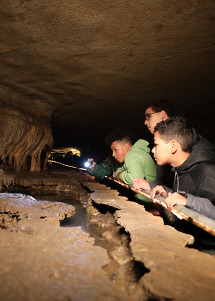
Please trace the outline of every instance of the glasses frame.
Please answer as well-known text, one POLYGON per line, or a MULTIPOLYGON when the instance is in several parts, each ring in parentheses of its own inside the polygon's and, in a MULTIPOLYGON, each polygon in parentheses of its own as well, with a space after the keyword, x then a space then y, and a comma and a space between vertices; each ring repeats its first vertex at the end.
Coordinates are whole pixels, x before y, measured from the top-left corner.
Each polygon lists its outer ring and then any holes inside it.
POLYGON ((151 113, 146 113, 145 115, 145 119, 148 120, 150 119, 151 115, 155 114, 156 113, 160 113, 158 112, 153 112, 151 113))

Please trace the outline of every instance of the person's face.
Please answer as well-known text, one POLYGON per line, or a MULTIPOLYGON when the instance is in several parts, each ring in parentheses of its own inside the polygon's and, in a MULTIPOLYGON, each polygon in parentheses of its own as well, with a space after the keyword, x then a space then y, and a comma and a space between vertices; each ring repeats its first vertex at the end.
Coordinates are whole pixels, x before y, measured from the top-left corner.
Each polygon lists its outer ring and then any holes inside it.
POLYGON ((125 159, 125 157, 129 149, 129 148, 128 144, 120 141, 114 141, 111 145, 112 155, 118 162, 123 163, 125 159))
POLYGON ((167 143, 161 137, 158 131, 156 131, 154 135, 154 147, 152 150, 152 152, 156 161, 158 165, 162 165, 171 164, 172 152, 172 143, 171 141, 167 143))
POLYGON ((161 122, 163 120, 162 116, 163 116, 162 112, 154 112, 151 107, 150 107, 146 109, 145 114, 146 117, 145 124, 148 128, 148 129, 153 135, 154 131, 154 127, 155 127, 157 123, 161 122))

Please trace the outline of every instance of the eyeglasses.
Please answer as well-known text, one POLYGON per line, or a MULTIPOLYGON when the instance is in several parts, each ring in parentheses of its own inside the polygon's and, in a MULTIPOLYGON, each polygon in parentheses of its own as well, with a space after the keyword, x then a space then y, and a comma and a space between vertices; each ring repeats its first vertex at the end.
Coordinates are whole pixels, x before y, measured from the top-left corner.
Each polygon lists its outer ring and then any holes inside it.
POLYGON ((148 120, 150 119, 151 115, 156 114, 154 113, 159 113, 161 111, 157 112, 147 113, 145 115, 145 119, 148 120))

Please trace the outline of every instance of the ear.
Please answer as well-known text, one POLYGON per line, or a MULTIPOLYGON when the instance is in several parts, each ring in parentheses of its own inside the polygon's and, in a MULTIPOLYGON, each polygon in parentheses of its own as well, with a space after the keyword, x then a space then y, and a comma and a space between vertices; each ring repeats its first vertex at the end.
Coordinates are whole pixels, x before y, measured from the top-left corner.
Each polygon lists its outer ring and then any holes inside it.
POLYGON ((162 110, 161 112, 161 116, 162 120, 166 120, 168 117, 166 111, 162 110))
POLYGON ((179 146, 177 141, 176 140, 172 140, 170 144, 171 146, 171 153, 174 154, 178 151, 179 146))
POLYGON ((128 151, 130 150, 131 146, 130 144, 126 142, 125 145, 125 150, 128 151))

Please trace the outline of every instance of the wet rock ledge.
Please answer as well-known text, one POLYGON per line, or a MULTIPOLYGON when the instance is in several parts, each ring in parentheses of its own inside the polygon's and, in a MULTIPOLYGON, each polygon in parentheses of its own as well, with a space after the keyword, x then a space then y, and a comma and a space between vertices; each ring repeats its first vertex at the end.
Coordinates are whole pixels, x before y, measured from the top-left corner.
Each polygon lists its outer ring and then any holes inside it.
POLYGON ((110 252, 94 244, 96 240, 80 230, 81 228, 60 227, 60 220, 75 214, 74 206, 62 203, 36 201, 33 197, 18 193, 14 194, 6 193, 0 193, 0 234, 1 238, 0 251, 0 300, 35 300, 60 301, 97 300, 130 300, 134 301, 155 300, 178 300, 213 301, 215 294, 215 256, 201 252, 186 246, 193 243, 193 236, 177 231, 173 227, 165 225, 161 217, 156 217, 146 211, 142 205, 133 202, 122 196, 117 191, 99 183, 94 182, 92 178, 79 173, 59 171, 37 175, 7 174, 3 177, 2 186, 7 186, 12 192, 20 189, 41 191, 47 191, 59 193, 67 191, 85 205, 93 223, 100 220, 101 234, 105 241, 113 244, 114 238, 114 233, 121 237, 122 245, 110 252), (129 280, 129 287, 126 283, 123 267, 131 263, 142 270, 137 278, 129 280), (118 278, 115 272, 111 278, 108 271, 110 262, 114 260, 118 263, 118 278))
POLYGON ((119 290, 107 276, 102 267, 108 263, 109 258, 105 249, 94 245, 94 239, 87 234, 81 231, 80 227, 73 228, 65 227, 60 227, 60 220, 75 215, 75 207, 62 203, 43 201, 38 201, 32 197, 22 194, 0 193, 0 235, 1 239, 0 250, 0 300, 8 301, 31 300, 64 301, 75 300, 129 300, 123 292, 119 290))
POLYGON ((194 242, 193 236, 178 231, 172 226, 165 225, 161 217, 154 216, 146 211, 142 205, 129 201, 124 197, 119 196, 118 192, 98 183, 83 183, 93 192, 91 197, 98 206, 105 206, 117 209, 114 214, 117 224, 124 228, 128 234, 129 232, 131 253, 135 262, 141 262, 148 271, 139 279, 139 283, 149 298, 155 300, 181 300, 210 301, 214 300, 215 292, 214 282, 215 280, 215 256, 186 247, 194 242))

